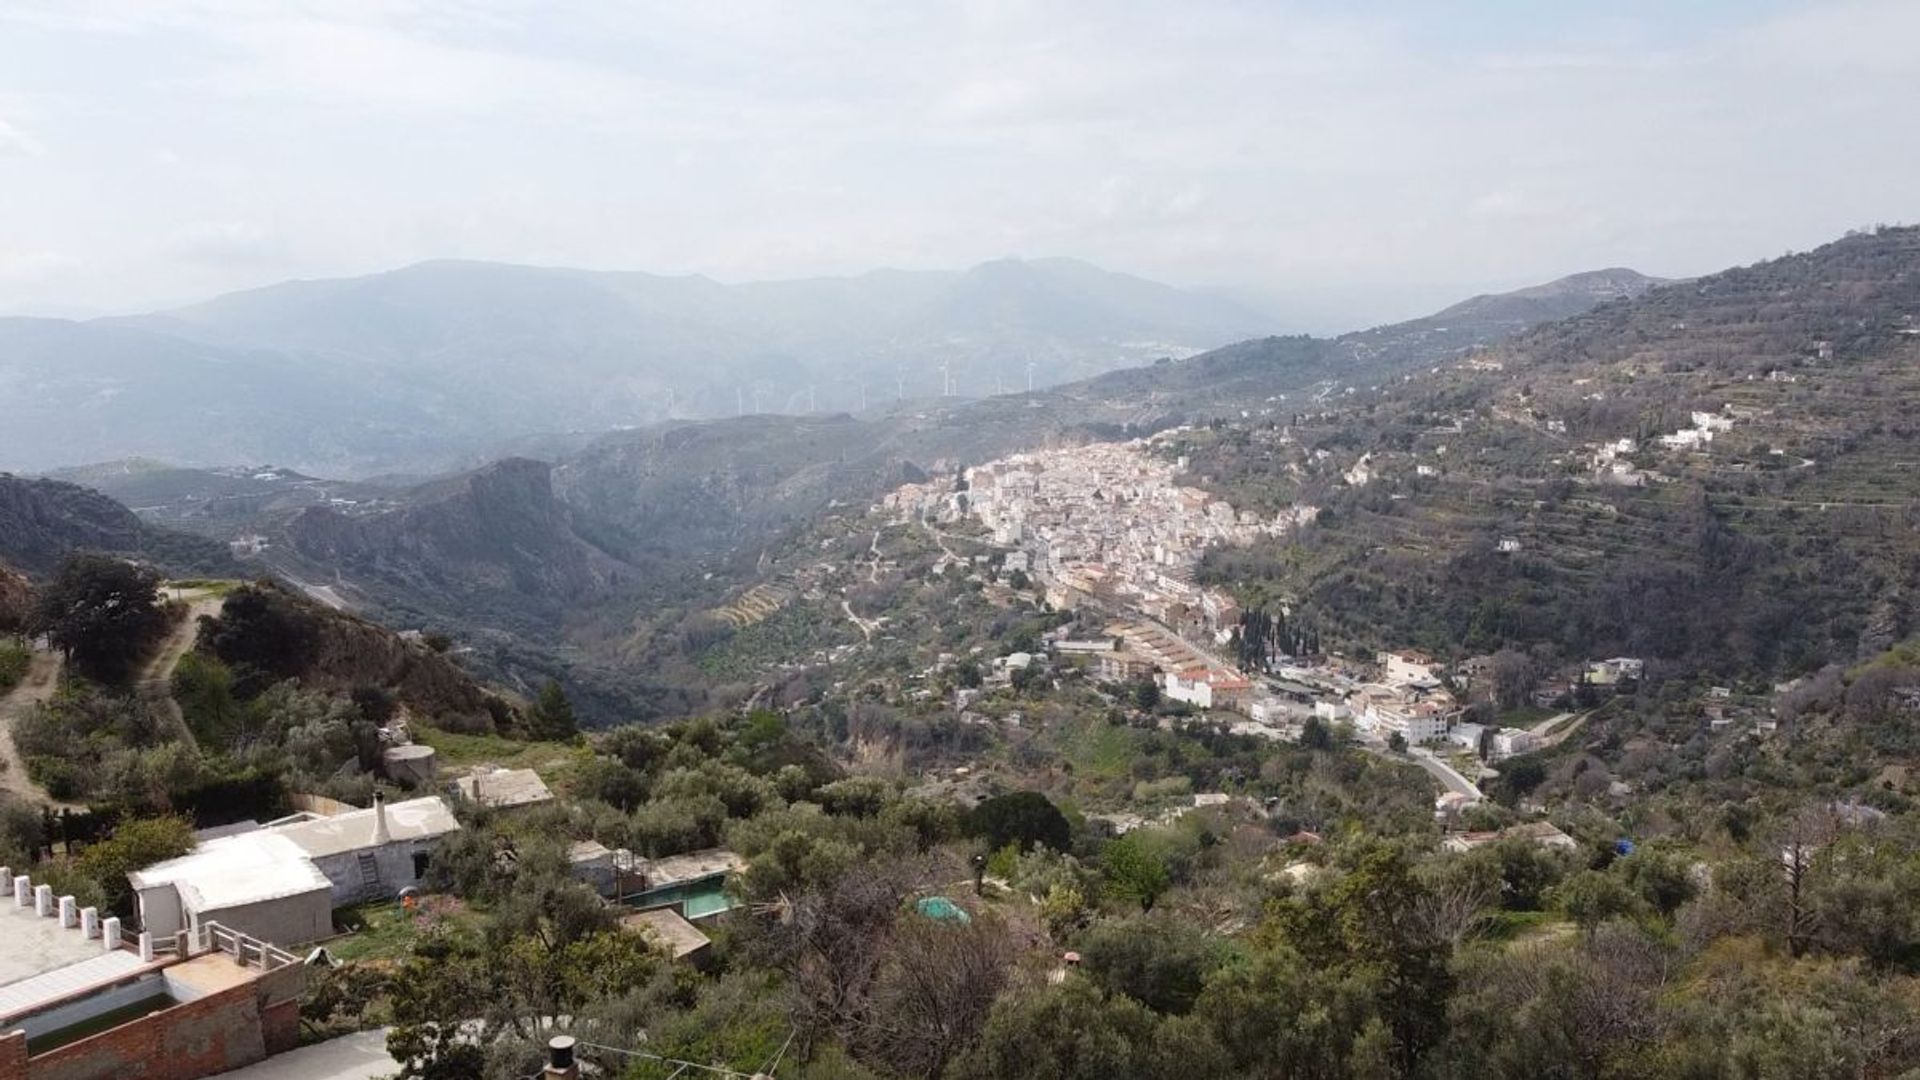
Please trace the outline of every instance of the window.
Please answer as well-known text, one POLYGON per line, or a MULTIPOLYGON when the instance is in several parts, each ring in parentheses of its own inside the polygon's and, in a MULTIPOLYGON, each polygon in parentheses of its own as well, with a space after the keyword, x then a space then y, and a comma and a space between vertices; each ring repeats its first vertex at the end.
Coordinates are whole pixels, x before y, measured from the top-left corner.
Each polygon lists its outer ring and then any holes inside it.
POLYGON ((424 878, 430 861, 430 855, 426 852, 415 852, 412 856, 413 877, 417 880, 424 878))

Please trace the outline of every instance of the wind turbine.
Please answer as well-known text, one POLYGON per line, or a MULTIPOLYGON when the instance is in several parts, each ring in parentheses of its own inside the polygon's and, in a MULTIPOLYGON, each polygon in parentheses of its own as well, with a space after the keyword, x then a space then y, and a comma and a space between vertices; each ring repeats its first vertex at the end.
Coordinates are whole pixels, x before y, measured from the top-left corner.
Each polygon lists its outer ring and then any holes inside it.
POLYGON ((738 416, 745 416, 744 388, 740 384, 736 384, 736 412, 738 416))

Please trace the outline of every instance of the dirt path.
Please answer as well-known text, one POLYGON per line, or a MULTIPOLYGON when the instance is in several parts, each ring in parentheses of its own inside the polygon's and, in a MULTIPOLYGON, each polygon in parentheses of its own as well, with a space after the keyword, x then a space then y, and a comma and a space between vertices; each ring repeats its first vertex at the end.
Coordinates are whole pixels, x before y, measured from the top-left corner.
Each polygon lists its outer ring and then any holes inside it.
POLYGON ((35 803, 51 803, 57 808, 63 805, 50 797, 45 790, 31 780, 13 739, 13 724, 32 708, 49 700, 58 685, 63 659, 59 653, 34 651, 28 672, 18 685, 0 699, 0 760, 6 767, 0 771, 0 789, 13 796, 35 803))
POLYGON ((186 590, 170 588, 164 591, 168 599, 187 603, 186 613, 169 630, 138 683, 138 694, 168 720, 177 738, 190 747, 198 748, 197 741, 172 695, 171 678, 181 658, 195 644, 201 615, 218 615, 225 598, 205 590, 186 590))

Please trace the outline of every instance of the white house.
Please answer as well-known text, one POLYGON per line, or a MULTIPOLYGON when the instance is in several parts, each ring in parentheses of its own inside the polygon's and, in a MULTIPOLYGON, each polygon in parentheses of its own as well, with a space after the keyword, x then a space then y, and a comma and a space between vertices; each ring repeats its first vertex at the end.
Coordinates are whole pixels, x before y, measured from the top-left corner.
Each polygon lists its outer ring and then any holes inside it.
POLYGON ((1431 655, 1417 650, 1404 650, 1377 653, 1376 661, 1382 670, 1383 681, 1392 684, 1427 683, 1437 680, 1437 663, 1431 655))
POLYGON ((281 945, 298 945, 332 935, 331 912, 335 907, 393 896, 420 883, 432 850, 442 837, 461 828, 445 803, 435 796, 388 805, 377 795, 373 807, 325 817, 305 817, 203 841, 190 853, 129 874, 143 928, 159 937, 212 922, 281 945))
POLYGON ((1587 671, 1587 681, 1596 685, 1613 685, 1623 681, 1640 680, 1644 670, 1644 661, 1636 658, 1618 657, 1610 659, 1590 662, 1587 671))

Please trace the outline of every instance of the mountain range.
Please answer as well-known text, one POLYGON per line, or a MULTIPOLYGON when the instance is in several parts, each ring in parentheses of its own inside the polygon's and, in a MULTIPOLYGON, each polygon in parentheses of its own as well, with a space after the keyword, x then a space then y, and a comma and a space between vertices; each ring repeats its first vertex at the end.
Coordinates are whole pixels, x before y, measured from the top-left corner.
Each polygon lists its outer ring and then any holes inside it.
MULTIPOLYGON (((1629 271, 1603 271, 1504 296, 1478 297, 1427 318, 1332 338, 1263 338, 1046 389, 974 400, 933 397, 894 403, 864 413, 674 420, 555 446, 545 461, 517 456, 430 481, 339 482, 280 467, 202 469, 135 460, 59 471, 59 480, 99 487, 157 524, 224 541, 243 536, 256 564, 327 600, 388 618, 398 625, 449 629, 489 645, 479 660, 510 685, 530 686, 549 673, 569 674, 588 711, 617 710, 624 698, 662 692, 625 670, 620 653, 639 625, 671 625, 757 573, 785 540, 835 508, 862 508, 896 485, 1021 450, 1112 437, 1276 407, 1264 403, 1423 372, 1552 317, 1643 293, 1660 283, 1629 271)), ((203 321, 242 325, 257 339, 293 339, 250 302, 248 319, 206 316, 203 321)))
POLYGON ((363 277, 282 283, 156 314, 93 320, 0 319, 0 409, 11 421, 0 441, 0 465, 32 470, 139 455, 193 466, 268 460, 335 477, 390 472, 433 473, 503 455, 515 439, 555 432, 599 432, 682 417, 862 410, 905 397, 967 396, 1067 381, 1165 356, 1188 355, 1273 328, 1272 319, 1218 295, 1185 291, 1067 259, 1006 260, 958 272, 877 271, 862 276, 728 285, 709 279, 439 260, 363 277))

